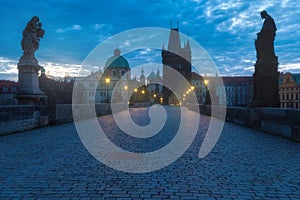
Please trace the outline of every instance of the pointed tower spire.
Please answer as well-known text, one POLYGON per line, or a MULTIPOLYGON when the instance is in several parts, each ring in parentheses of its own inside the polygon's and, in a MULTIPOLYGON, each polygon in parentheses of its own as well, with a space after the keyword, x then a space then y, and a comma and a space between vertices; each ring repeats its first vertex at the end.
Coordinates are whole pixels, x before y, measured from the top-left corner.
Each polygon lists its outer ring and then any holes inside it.
POLYGON ((142 66, 142 68, 140 78, 140 83, 145 84, 145 79, 144 70, 142 66))
POLYGON ((156 73, 157 78, 161 78, 160 77, 159 65, 157 68, 157 75, 156 73))
POLYGON ((114 51, 114 56, 120 56, 120 52, 121 53, 119 48, 117 47, 114 51))
POLYGON ((189 50, 191 50, 189 38, 187 39, 186 48, 189 50))
POLYGON ((178 52, 181 48, 180 42, 179 29, 177 28, 171 28, 170 31, 170 33, 168 45, 168 51, 174 52, 178 52))

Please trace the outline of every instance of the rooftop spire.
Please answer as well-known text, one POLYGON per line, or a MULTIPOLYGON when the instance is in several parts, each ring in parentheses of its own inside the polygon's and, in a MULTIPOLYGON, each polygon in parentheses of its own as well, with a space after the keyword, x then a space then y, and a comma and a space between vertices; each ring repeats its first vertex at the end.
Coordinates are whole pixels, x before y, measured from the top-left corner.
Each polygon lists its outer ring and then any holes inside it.
POLYGON ((191 49, 190 44, 189 38, 187 39, 186 48, 190 50, 191 49))
POLYGON ((117 47, 114 51, 114 56, 120 56, 120 49, 117 47))

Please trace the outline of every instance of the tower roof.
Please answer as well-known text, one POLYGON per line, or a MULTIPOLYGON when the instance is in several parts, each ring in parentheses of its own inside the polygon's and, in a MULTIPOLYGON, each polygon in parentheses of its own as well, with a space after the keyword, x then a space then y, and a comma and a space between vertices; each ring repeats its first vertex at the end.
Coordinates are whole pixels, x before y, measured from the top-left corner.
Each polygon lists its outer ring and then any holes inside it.
POLYGON ((148 75, 147 79, 153 79, 157 78, 157 76, 153 71, 148 75))
POLYGON ((177 52, 181 49, 180 41, 179 30, 178 28, 171 28, 170 31, 170 33, 168 45, 168 51, 177 52))

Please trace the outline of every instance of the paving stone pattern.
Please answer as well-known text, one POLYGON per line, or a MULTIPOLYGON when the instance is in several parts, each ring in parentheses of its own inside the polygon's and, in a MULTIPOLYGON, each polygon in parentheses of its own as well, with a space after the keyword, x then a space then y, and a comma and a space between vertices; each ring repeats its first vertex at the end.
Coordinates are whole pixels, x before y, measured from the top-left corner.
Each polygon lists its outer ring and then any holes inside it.
MULTIPOLYGON (((225 123, 224 129, 218 142, 210 154, 202 159, 198 159, 198 153, 209 123, 210 117, 201 115, 198 133, 193 143, 183 156, 169 166, 154 172, 136 174, 117 171, 104 165, 91 156, 80 141, 73 123, 56 126, 51 126, 6 136, 0 137, 0 199, 136 199, 300 199, 300 144, 296 142, 260 132, 233 124, 225 123)), ((114 143, 127 150, 139 152, 149 152, 160 148, 171 141, 178 126, 180 113, 176 107, 167 107, 168 119, 165 126, 161 132, 149 139, 136 139, 121 132, 115 124, 111 115, 104 116, 99 118, 100 123, 107 135, 114 143)), ((141 125, 147 124, 149 120, 146 108, 130 109, 134 120, 141 125)), ((191 115, 197 114, 191 111, 191 115)))

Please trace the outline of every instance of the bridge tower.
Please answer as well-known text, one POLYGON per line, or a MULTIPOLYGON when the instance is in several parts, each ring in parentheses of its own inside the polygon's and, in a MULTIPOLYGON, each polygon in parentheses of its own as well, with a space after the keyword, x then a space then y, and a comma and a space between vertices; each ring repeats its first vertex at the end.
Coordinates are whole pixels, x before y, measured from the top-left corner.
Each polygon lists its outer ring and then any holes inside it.
MULTIPOLYGON (((189 83, 191 80, 191 49, 189 40, 188 39, 182 48, 181 46, 179 30, 179 29, 178 25, 177 28, 174 28, 170 27, 170 33, 169 37, 168 46, 166 50, 163 45, 161 54, 162 58, 163 70, 163 82, 176 87, 175 85, 179 85, 182 84, 177 82, 179 81, 175 79, 170 75, 168 67, 172 67, 171 68, 176 70, 184 76, 187 80, 189 83)), ((178 103, 175 101, 177 101, 173 93, 168 88, 164 87, 163 90, 163 102, 165 105, 174 103, 178 103)))

